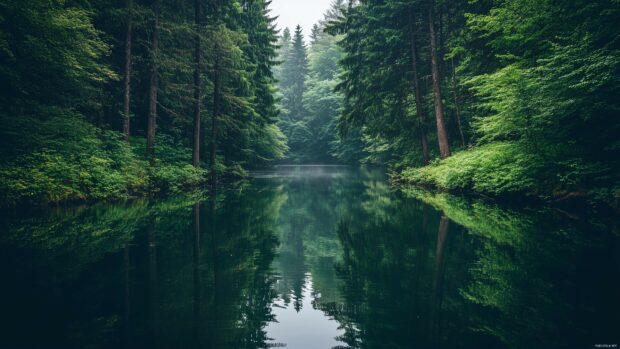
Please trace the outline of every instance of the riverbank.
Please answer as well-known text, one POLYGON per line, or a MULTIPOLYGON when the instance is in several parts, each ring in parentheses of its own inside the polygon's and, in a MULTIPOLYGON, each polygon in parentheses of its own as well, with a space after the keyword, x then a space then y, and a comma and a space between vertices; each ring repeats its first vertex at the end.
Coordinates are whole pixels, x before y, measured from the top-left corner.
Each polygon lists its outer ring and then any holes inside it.
MULTIPOLYGON (((26 121, 2 122, 3 135, 9 135, 0 142, 13 145, 1 148, 5 150, 0 158, 0 206, 7 207, 23 204, 34 205, 95 202, 130 199, 154 195, 170 195, 196 190, 207 183, 210 174, 203 168, 196 168, 191 165, 192 149, 161 135, 156 140, 155 152, 158 157, 151 164, 143 154, 146 140, 142 137, 133 137, 127 143, 119 132, 102 130, 79 118, 62 118, 58 117, 42 121, 31 117, 26 121)), ((218 177, 246 176, 247 172, 239 166, 226 167, 222 165, 217 167, 218 177)))
POLYGON ((620 206, 620 183, 605 185, 605 183, 614 183, 604 174, 588 172, 589 168, 581 172, 569 167, 521 151, 517 145, 510 143, 494 143, 475 147, 456 153, 450 157, 420 168, 410 168, 392 175, 393 181, 406 186, 418 186, 453 193, 484 196, 496 199, 526 200, 572 206, 595 205, 605 205, 617 210, 620 206))

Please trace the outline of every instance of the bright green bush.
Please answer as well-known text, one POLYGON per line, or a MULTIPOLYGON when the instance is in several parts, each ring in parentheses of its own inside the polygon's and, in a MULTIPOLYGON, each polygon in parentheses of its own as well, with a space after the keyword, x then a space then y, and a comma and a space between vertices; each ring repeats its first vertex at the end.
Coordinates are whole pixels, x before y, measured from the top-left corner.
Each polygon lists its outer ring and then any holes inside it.
POLYGON ((197 187, 205 181, 207 177, 207 171, 199 168, 196 168, 189 164, 182 166, 163 164, 160 163, 153 167, 150 173, 152 191, 166 193, 177 193, 197 187))
POLYGON ((540 170, 535 166, 538 162, 534 157, 526 155, 516 144, 506 143, 493 143, 457 153, 451 157, 422 168, 413 168, 403 171, 401 176, 404 182, 435 187, 446 190, 455 191, 473 191, 496 196, 520 193, 521 194, 535 193, 537 189, 537 176, 540 170))
POLYGON ((141 196, 149 192, 175 193, 199 186, 207 178, 206 171, 190 166, 191 150, 175 144, 164 138, 158 138, 157 154, 162 154, 163 160, 159 159, 152 168, 145 159, 135 154, 142 154, 144 139, 132 139, 133 149, 118 132, 102 131, 76 115, 60 115, 45 119, 25 117, 21 120, 9 120, 0 116, 0 143, 16 144, 20 147, 2 147, 7 150, 0 155, 0 197, 4 206, 14 205, 20 203, 56 203, 78 201, 120 199, 141 196))

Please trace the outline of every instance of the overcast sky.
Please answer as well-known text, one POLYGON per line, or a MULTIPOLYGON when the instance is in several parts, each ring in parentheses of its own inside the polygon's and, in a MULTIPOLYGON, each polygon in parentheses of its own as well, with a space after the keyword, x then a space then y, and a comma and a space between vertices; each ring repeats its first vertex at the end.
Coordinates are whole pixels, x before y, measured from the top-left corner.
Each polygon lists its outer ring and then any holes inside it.
POLYGON ((302 25, 304 36, 307 39, 311 29, 312 25, 322 19, 324 13, 330 6, 331 0, 273 0, 271 6, 272 11, 271 16, 280 16, 277 20, 278 28, 283 29, 288 26, 292 32, 297 24, 302 25))

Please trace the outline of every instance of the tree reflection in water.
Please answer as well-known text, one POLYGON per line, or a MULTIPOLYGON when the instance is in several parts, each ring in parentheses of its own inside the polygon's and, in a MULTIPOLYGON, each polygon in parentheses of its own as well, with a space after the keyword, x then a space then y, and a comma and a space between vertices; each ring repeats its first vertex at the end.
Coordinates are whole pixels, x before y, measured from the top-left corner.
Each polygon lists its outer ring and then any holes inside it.
POLYGON ((617 343, 619 300, 616 294, 619 284, 619 239, 611 222, 569 219, 553 210, 530 211, 514 210, 417 190, 395 191, 380 174, 337 167, 315 168, 286 167, 242 185, 226 187, 202 197, 65 209, 1 212, 0 258, 2 327, 0 348, 265 348, 270 346, 364 348, 492 348, 583 347, 598 343, 617 343))

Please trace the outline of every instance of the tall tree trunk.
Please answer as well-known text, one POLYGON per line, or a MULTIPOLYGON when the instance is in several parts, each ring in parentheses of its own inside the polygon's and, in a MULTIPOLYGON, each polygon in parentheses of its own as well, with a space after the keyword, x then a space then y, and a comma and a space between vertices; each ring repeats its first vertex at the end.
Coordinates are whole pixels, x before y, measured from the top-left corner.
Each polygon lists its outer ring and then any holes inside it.
POLYGON ((462 146, 465 147, 465 139, 463 130, 462 126, 460 110, 456 78, 456 73, 454 61, 454 58, 451 58, 452 74, 452 81, 453 99, 454 99, 456 115, 461 141, 462 146))
POLYGON ((160 0, 154 0, 153 6, 154 16, 154 24, 152 36, 151 59, 151 65, 149 91, 149 109, 147 131, 147 154, 152 160, 154 157, 154 145, 156 130, 157 104, 158 82, 159 37, 160 13, 160 0))
POLYGON ((439 68, 437 49, 437 42, 434 18, 434 0, 429 0, 429 8, 428 17, 430 37, 431 59, 433 85, 435 105, 435 112, 437 128, 438 141, 440 150, 440 154, 442 158, 450 157, 451 153, 449 141, 444 119, 444 112, 442 99, 441 82, 439 68))
POLYGON ((127 15, 125 47, 125 60, 124 83, 124 92, 123 115, 123 133, 126 141, 129 141, 130 133, 130 107, 131 85, 132 61, 132 41, 133 19, 133 0, 127 0, 127 15))
POLYGON ((428 165, 430 159, 426 129, 426 122, 427 118, 423 106, 422 98, 417 67, 417 57, 416 32, 416 27, 411 7, 409 10, 409 21, 411 33, 411 50, 412 60, 413 80, 413 84, 416 106, 416 112, 420 120, 421 127, 420 136, 422 151, 424 165, 428 165))
POLYGON ((201 51, 201 37, 200 33, 201 27, 201 4, 200 0, 195 0, 194 4, 195 10, 195 28, 196 32, 195 41, 194 66, 194 121, 193 144, 193 158, 192 163, 194 167, 199 167, 200 163, 200 144, 201 122, 201 62, 202 58, 201 51))
POLYGON ((213 106, 211 134, 211 155, 210 153, 211 179, 214 184, 217 178, 216 171, 216 165, 218 126, 218 122, 220 110, 221 86, 221 75, 219 57, 216 57, 215 61, 214 72, 213 102, 213 106))

